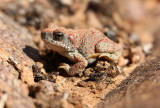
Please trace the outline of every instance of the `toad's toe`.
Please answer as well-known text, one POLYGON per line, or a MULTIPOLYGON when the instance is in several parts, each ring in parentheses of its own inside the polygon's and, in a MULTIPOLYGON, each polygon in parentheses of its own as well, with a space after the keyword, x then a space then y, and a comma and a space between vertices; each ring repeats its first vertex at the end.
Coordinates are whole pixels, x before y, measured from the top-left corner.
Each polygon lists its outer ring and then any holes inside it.
POLYGON ((113 54, 105 53, 101 53, 103 54, 100 54, 99 58, 103 58, 110 61, 115 62, 116 60, 113 54))
POLYGON ((96 54, 93 54, 89 56, 86 58, 87 60, 91 58, 100 58, 98 57, 102 54, 98 53, 94 53, 96 54))
POLYGON ((64 69, 68 74, 70 67, 69 65, 65 63, 61 63, 59 67, 57 68, 60 69, 64 69))

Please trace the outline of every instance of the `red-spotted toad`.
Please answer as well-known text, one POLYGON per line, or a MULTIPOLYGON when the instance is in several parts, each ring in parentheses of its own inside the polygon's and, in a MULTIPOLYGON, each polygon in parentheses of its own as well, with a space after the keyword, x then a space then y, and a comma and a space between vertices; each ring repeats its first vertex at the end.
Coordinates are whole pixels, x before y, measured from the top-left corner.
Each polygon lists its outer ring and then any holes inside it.
POLYGON ((52 50, 57 52, 62 55, 66 57, 71 61, 75 63, 74 65, 70 67, 68 64, 63 64, 63 66, 58 67, 61 68, 65 69, 67 73, 71 76, 73 76, 79 73, 84 71, 85 67, 87 67, 87 65, 92 63, 96 61, 97 58, 101 58, 101 57, 105 58, 110 61, 115 62, 117 62, 122 53, 122 47, 121 45, 114 42, 108 38, 102 33, 99 31, 95 29, 90 28, 88 29, 76 29, 78 30, 69 29, 62 27, 60 27, 52 23, 45 29, 43 31, 42 29, 41 36, 46 45, 48 45, 52 50))

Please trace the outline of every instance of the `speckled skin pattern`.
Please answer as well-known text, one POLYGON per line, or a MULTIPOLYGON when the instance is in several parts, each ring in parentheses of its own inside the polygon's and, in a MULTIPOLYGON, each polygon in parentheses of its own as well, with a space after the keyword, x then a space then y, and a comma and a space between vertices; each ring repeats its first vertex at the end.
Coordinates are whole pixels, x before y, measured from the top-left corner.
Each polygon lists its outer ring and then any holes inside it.
POLYGON ((75 63, 73 66, 69 67, 68 71, 66 72, 71 76, 73 76, 78 73, 84 71, 85 67, 87 67, 87 65, 92 63, 96 61, 97 57, 103 57, 113 62, 117 62, 122 53, 122 47, 121 45, 114 42, 108 38, 102 33, 99 31, 95 29, 90 28, 88 29, 76 29, 78 30, 69 29, 62 27, 60 27, 52 23, 45 29, 43 31, 42 29, 41 36, 46 45, 48 45, 52 50, 57 52, 62 55, 66 57, 70 60, 75 63))

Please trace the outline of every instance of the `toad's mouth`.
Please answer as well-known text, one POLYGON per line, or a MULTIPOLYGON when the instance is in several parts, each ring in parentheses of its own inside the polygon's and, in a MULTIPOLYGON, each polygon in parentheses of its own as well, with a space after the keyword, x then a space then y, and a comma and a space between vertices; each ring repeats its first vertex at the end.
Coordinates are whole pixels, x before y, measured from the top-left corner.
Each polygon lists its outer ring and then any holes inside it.
POLYGON ((59 52, 64 51, 65 51, 69 52, 67 51, 72 52, 74 51, 73 48, 69 47, 70 46, 62 43, 63 42, 56 41, 52 39, 51 40, 45 39, 43 39, 45 42, 47 46, 50 46, 48 47, 55 51, 59 52))

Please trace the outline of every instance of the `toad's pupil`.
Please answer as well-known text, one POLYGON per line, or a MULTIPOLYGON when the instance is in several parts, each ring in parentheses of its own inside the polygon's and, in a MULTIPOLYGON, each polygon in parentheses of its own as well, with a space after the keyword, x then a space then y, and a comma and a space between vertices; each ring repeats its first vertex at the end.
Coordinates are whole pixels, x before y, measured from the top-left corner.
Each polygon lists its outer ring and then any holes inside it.
POLYGON ((60 33, 56 34, 57 37, 61 37, 62 35, 62 33, 60 33))
POLYGON ((63 33, 61 32, 57 32, 53 33, 55 39, 57 40, 61 40, 63 37, 63 33))

